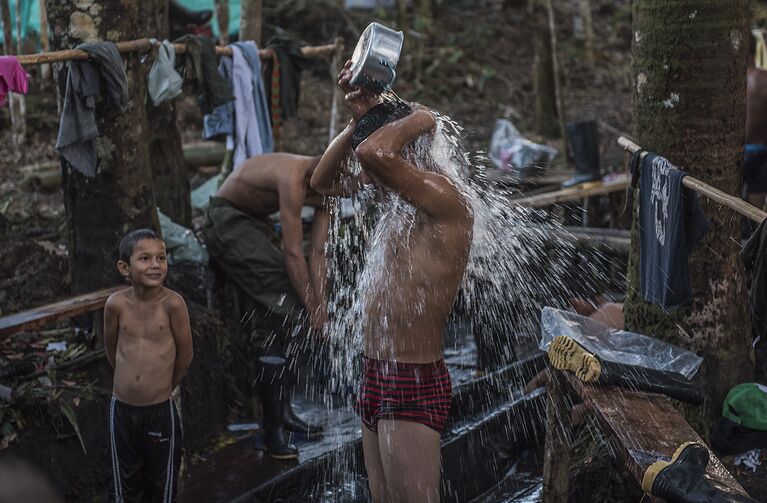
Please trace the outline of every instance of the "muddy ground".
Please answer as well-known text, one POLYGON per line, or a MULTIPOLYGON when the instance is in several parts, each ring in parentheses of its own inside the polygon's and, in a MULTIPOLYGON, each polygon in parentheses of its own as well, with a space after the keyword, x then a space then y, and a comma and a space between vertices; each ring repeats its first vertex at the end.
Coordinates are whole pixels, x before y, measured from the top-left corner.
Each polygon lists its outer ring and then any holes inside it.
MULTIPOLYGON (((532 71, 536 54, 537 18, 526 9, 527 1, 441 1, 424 50, 422 77, 415 82, 411 54, 406 54, 400 66, 396 92, 406 99, 420 102, 452 117, 465 128, 467 146, 473 151, 487 151, 495 119, 508 118, 530 139, 546 142, 562 150, 561 141, 544 139, 535 133, 535 101, 532 71)), ((27 101, 28 133, 24 146, 16 150, 11 143, 9 108, 0 109, 0 316, 62 298, 69 294, 66 228, 62 195, 57 185, 41 191, 24 182, 28 170, 21 167, 54 162, 58 159, 53 147, 58 129, 57 103, 53 83, 41 80, 39 66, 27 69, 33 76, 27 101)), ((107 366, 101 361, 81 370, 59 373, 54 380, 66 390, 58 395, 49 391, 15 409, 0 406, 0 447, 9 446, 1 454, 24 453, 53 475, 55 484, 73 501, 84 501, 102 493, 109 476, 101 426, 109 383, 107 366), (59 407, 62 397, 72 404, 89 455, 83 459, 75 431, 59 407), (83 475, 83 463, 95 468, 83 475), (80 393, 84 382, 91 395, 80 393)), ((615 144, 616 131, 631 131, 631 96, 630 75, 631 17, 629 0, 592 0, 597 60, 593 69, 585 63, 583 41, 576 38, 570 2, 555 2, 565 120, 598 119, 602 122, 602 148, 605 170, 622 169, 623 154, 615 144)), ((340 12, 336 2, 291 1, 266 9, 266 25, 280 26, 312 45, 329 43, 337 36, 345 37, 348 55, 358 34, 371 19, 394 25, 394 12, 340 12)), ((334 83, 326 61, 319 61, 303 73, 299 115, 285 124, 283 150, 304 154, 320 154, 327 145, 331 96, 334 83)), ((187 389, 202 390, 184 399, 187 405, 211 410, 204 424, 187 426, 204 438, 243 411, 242 396, 225 384, 231 371, 214 361, 229 358, 224 342, 210 345, 195 360, 197 367, 187 380, 187 389)), ((37 369, 52 357, 45 343, 65 339, 74 347, 95 348, 93 338, 61 325, 58 332, 24 334, 0 345, 0 367, 27 361, 37 369)), ((601 473, 611 464, 595 463, 593 467, 582 471, 573 485, 573 501, 584 501, 583 494, 605 494, 605 501, 636 501, 636 491, 624 490, 625 473, 605 480, 601 473)), ((200 141, 201 115, 192 96, 177 98, 178 122, 184 142, 200 141)), ((734 472, 756 496, 765 496, 763 466, 760 478, 737 468, 734 472)), ((195 306, 194 320, 212 334, 224 330, 213 314, 195 306)), ((203 174, 190 170, 189 176, 195 186, 205 178, 203 174)), ((558 156, 558 167, 563 168, 563 155, 558 156)), ((35 381, 35 390, 47 384, 35 381)), ((13 380, 2 383, 17 385, 13 380)))

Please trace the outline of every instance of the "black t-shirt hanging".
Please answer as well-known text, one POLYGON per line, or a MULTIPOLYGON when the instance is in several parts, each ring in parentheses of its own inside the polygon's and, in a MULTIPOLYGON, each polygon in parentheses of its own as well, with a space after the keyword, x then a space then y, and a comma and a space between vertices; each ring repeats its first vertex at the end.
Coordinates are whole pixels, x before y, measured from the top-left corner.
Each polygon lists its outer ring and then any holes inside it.
POLYGON ((682 186, 682 180, 686 173, 677 169, 666 159, 655 154, 648 153, 641 162, 640 195, 640 244, 641 248, 640 271, 641 290, 645 300, 659 306, 666 312, 692 301, 687 255, 699 242, 708 228, 708 222, 697 201, 697 194, 682 186))

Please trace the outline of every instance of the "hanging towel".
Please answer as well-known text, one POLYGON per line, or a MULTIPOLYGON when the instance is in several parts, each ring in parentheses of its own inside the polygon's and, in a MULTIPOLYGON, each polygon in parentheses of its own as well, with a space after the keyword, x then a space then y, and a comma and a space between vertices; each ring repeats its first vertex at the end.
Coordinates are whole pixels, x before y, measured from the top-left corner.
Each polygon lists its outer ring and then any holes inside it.
MULTIPOLYGON (((175 50, 173 44, 166 40, 157 47, 156 59, 147 76, 147 86, 148 92, 153 103, 156 106, 179 95, 182 91, 183 79, 174 68, 175 62, 175 50)), ((156 42, 155 38, 150 40, 156 42)))
MULTIPOLYGON (((285 120, 297 114, 298 105, 300 93, 301 71, 309 66, 310 60, 302 54, 301 47, 306 44, 293 39, 285 31, 281 30, 267 42, 266 47, 273 50, 279 65, 279 99, 282 119, 285 120)), ((266 70, 266 88, 270 91, 275 87, 272 80, 274 62, 270 61, 265 62, 266 70)))
POLYGON ((129 100, 127 79, 123 66, 123 61, 114 42, 99 42, 79 45, 75 48, 89 53, 90 60, 74 60, 70 62, 63 107, 56 147, 61 156, 76 170, 90 177, 94 177, 97 163, 95 141, 99 134, 97 127, 95 109, 97 100, 104 92, 108 108, 118 113, 122 113, 127 109, 129 100))
MULTIPOLYGON (((260 152, 248 153, 246 158, 260 153, 268 153, 273 152, 274 148, 272 132, 269 117, 269 109, 267 97, 264 86, 260 58, 257 45, 252 41, 246 41, 244 42, 237 42, 232 45, 241 48, 241 53, 244 59, 250 67, 252 83, 253 103, 254 113, 257 124, 262 146, 260 152)), ((249 121, 248 126, 252 125, 249 121)))
POLYGON ((0 56, 0 106, 5 106, 6 97, 9 92, 21 93, 26 95, 28 90, 28 75, 18 61, 15 56, 0 56))
POLYGON ((209 114, 215 107, 234 100, 231 88, 217 70, 217 58, 215 52, 215 45, 211 37, 200 35, 185 35, 174 42, 186 44, 186 52, 182 64, 184 77, 192 83, 194 91, 197 95, 198 104, 204 114, 209 114))
POLYGON ((640 178, 640 278, 642 294, 645 300, 659 306, 666 312, 692 301, 687 255, 701 240, 709 225, 697 201, 697 194, 682 186, 682 180, 686 173, 677 169, 666 159, 655 154, 648 153, 637 166, 641 169, 640 178))

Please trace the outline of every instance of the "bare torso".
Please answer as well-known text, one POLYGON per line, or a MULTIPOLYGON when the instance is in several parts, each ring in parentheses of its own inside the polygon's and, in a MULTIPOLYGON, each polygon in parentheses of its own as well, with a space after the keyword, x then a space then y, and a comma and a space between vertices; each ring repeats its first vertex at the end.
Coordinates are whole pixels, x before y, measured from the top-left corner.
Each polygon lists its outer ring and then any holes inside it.
POLYGON ((378 239, 381 244, 379 250, 371 250, 373 256, 368 256, 366 265, 380 269, 378 273, 373 272, 365 296, 366 322, 363 328, 366 355, 375 359, 419 363, 429 363, 443 358, 443 333, 461 283, 470 248, 472 233, 472 218, 467 208, 465 219, 438 222, 421 211, 415 210, 415 222, 404 229, 396 229, 396 225, 383 224, 378 239))
MULTIPOLYGON (((241 210, 257 217, 266 217, 280 210, 279 200, 279 186, 281 177, 292 171, 306 171, 306 167, 315 165, 311 157, 284 153, 276 153, 256 156, 249 159, 230 174, 215 195, 225 199, 241 210)), ((311 206, 320 206, 321 198, 318 194, 307 193, 305 204, 311 206)))
POLYGON ((746 143, 767 145, 767 71, 754 68, 749 68, 748 72, 747 91, 746 143))
POLYGON ((133 297, 128 289, 117 294, 118 333, 116 350, 113 394, 120 401, 133 405, 148 405, 158 403, 168 399, 171 395, 176 352, 176 345, 171 327, 169 297, 176 294, 164 287, 161 296, 153 302, 143 302, 133 297))

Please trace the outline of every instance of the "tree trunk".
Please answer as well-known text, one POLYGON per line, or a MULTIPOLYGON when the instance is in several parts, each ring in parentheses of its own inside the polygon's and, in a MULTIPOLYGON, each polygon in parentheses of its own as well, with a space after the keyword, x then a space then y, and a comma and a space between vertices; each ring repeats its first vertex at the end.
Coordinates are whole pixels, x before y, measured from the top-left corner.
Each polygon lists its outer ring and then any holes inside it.
MULTIPOLYGON (((642 0, 634 3, 633 34, 634 123, 639 144, 660 154, 691 175, 732 195, 739 195, 740 180, 738 162, 743 150, 745 109, 746 55, 749 41, 747 0, 711 0, 692 2, 669 2, 665 0, 642 0)), ((750 379, 749 340, 750 329, 743 267, 738 259, 740 218, 729 210, 701 197, 701 204, 711 226, 702 243, 689 257, 694 302, 668 315, 642 300, 639 279, 640 254, 636 205, 632 233, 632 248, 629 261, 628 294, 625 309, 627 328, 689 348, 705 358, 700 372, 707 394, 707 402, 700 408, 687 410, 688 419, 701 434, 707 435, 709 425, 720 416, 722 400, 733 385, 750 379)))
POLYGON ((241 0, 240 15, 240 21, 239 40, 253 40, 260 48, 261 44, 262 18, 262 0, 241 0))
POLYGON ((227 45, 229 42, 229 4, 228 0, 215 0, 215 7, 220 35, 220 45, 227 45))
MULTIPOLYGON (((186 227, 192 227, 191 196, 186 164, 184 160, 182 141, 176 120, 177 116, 174 100, 169 100, 155 107, 150 98, 146 103, 147 122, 153 126, 148 129, 149 153, 150 165, 152 170, 154 197, 159 209, 175 222, 186 227)), ((145 36, 152 36, 160 40, 168 38, 168 9, 167 0, 141 0, 139 16, 150 21, 145 26, 145 36)))
MULTIPOLYGON (((128 109, 122 114, 117 114, 101 103, 96 106, 97 120, 100 136, 97 142, 98 164, 96 176, 91 179, 74 170, 62 159, 64 196, 69 236, 69 253, 73 293, 82 293, 113 285, 122 280, 116 271, 117 247, 122 236, 129 230, 141 227, 159 228, 151 180, 151 172, 147 141, 148 133, 145 103, 147 98, 145 81, 148 65, 140 63, 141 53, 122 54, 126 62, 130 101, 128 109)), ((147 19, 141 16, 137 3, 117 0, 95 0, 91 2, 60 2, 56 0, 47 0, 46 8, 52 33, 52 50, 71 48, 84 41, 112 40, 116 41, 137 39, 144 36, 147 19)), ((55 64, 54 73, 60 97, 65 94, 68 64, 55 64)))

